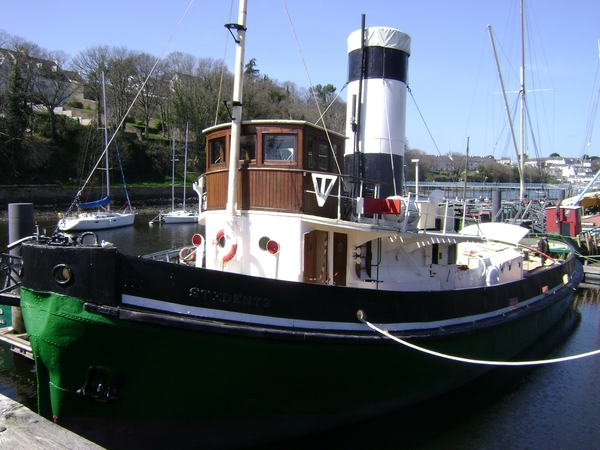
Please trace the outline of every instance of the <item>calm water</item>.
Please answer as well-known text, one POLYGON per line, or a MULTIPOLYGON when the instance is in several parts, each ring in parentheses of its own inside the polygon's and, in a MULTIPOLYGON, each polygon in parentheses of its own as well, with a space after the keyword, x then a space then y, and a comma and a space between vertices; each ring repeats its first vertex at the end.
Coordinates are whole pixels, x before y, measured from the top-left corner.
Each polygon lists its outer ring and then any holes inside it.
MULTIPOLYGON (((600 427, 597 420, 600 415, 600 355, 564 363, 520 369, 504 368, 459 391, 411 409, 375 420, 290 442, 277 444, 263 449, 327 449, 336 448, 359 449, 380 447, 422 450, 461 449, 600 449, 600 427)), ((550 346, 547 358, 577 354, 600 348, 600 291, 580 289, 575 296, 572 310, 561 324, 559 331, 546 341, 550 346)), ((137 254, 149 253, 165 248, 191 244, 191 235, 201 230, 197 224, 148 226, 151 216, 138 216, 133 230, 129 228, 99 232, 100 238, 117 244, 122 251, 137 254)), ((32 364, 23 358, 12 354, 6 345, 0 344, 0 392, 5 395, 35 410, 35 380, 32 364)), ((7 238, 6 224, 0 224, 0 243, 4 244, 7 238)), ((40 222, 40 227, 50 228, 56 222, 40 222)), ((360 389, 359 385, 339 389, 360 389)))

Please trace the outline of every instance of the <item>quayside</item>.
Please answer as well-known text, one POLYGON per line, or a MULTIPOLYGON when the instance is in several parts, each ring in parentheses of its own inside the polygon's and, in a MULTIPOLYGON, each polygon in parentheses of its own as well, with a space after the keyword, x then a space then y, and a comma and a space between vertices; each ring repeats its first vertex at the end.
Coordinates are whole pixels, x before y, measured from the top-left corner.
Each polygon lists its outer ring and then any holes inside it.
POLYGON ((237 61, 230 122, 205 129, 207 168, 201 182, 199 222, 205 231, 189 237, 190 247, 169 249, 152 255, 126 255, 92 233, 36 235, 19 244, 23 262, 20 304, 36 363, 39 413, 107 448, 237 448, 271 442, 377 417, 456 389, 491 370, 495 362, 510 360, 533 344, 563 318, 583 275, 582 266, 565 244, 551 241, 544 258, 526 242, 528 229, 505 223, 484 223, 465 227, 440 190, 418 199, 403 187, 407 75, 411 37, 396 28, 363 26, 348 37, 348 106, 345 136, 303 120, 243 120, 243 68, 246 37, 246 1, 241 1, 237 23, 225 25, 235 37, 237 61), (483 364, 454 361, 400 345, 390 337, 447 355, 488 362, 483 364))

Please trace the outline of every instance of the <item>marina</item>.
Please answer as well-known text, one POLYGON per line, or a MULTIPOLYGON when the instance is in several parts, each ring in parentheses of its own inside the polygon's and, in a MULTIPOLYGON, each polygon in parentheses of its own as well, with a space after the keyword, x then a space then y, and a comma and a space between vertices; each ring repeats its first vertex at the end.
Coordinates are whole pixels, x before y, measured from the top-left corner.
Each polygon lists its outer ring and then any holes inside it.
MULTIPOLYGON (((285 448, 294 449, 314 448, 323 449, 333 447, 352 449, 380 446, 398 446, 401 442, 403 448, 418 450, 437 450, 451 448, 486 448, 493 449, 516 448, 595 448, 600 439, 600 430, 596 425, 600 401, 600 383, 595 382, 600 366, 600 358, 596 356, 564 363, 517 369, 503 369, 455 394, 414 408, 354 426, 285 442, 285 448)), ((597 290, 579 289, 574 298, 562 339, 544 358, 550 358, 574 355, 600 348, 600 294, 597 290)), ((139 249, 144 253, 173 244, 185 244, 184 235, 200 227, 188 224, 171 227, 148 227, 148 221, 153 216, 143 215, 136 220, 133 229, 103 230, 103 239, 110 239, 120 246, 128 246, 134 254, 139 249)), ((35 376, 27 359, 12 353, 8 345, 0 342, 0 393, 32 410, 36 411, 36 395, 35 376)), ((7 238, 6 223, 0 223, 0 237, 5 243, 7 238)), ((266 450, 282 448, 282 443, 260 447, 266 450)), ((38 221, 41 227, 52 226, 56 221, 38 221)))
MULTIPOLYGON (((65 221, 33 225, 32 203, 9 204, 8 246, 2 253, 2 320, 13 328, 0 335, 0 373, 11 379, 5 395, 26 406, 32 401, 39 416, 105 449, 335 448, 361 448, 392 445, 415 449, 563 446, 565 437, 587 446, 589 437, 581 429, 576 436, 554 435, 566 404, 586 402, 596 418, 596 379, 599 349, 599 289, 584 289, 600 278, 590 266, 598 245, 591 233, 582 247, 582 207, 560 204, 566 192, 557 186, 531 185, 538 198, 532 199, 525 182, 524 144, 512 143, 520 161, 518 193, 489 188, 484 182, 478 198, 468 193, 466 168, 462 195, 434 185, 418 187, 418 165, 413 194, 405 180, 408 68, 412 39, 404 30, 383 26, 367 26, 366 17, 347 37, 346 132, 298 118, 244 116, 245 58, 247 1, 240 0, 237 22, 224 24, 237 50, 231 100, 224 117, 203 129, 206 168, 193 186, 199 197, 198 214, 174 210, 175 137, 172 141, 172 212, 151 220, 130 210, 127 225, 65 227, 65 221), (508 436, 498 412, 523 429, 508 436), (553 375, 554 386, 542 376, 553 375)), ((521 141, 524 137, 525 77, 521 77, 521 141)), ((23 440, 38 440, 34 430, 23 429, 23 440)))
MULTIPOLYGON (((453 204, 438 189, 425 198, 403 188, 408 61, 412 38, 402 30, 386 27, 366 27, 364 15, 361 27, 348 36, 348 91, 345 135, 302 120, 263 119, 241 120, 247 1, 239 3, 238 22, 226 24, 237 46, 231 120, 205 129, 207 168, 196 191, 203 200, 198 220, 204 232, 191 235, 185 248, 170 247, 149 255, 132 254, 94 233, 27 232, 12 240, 5 258, 20 258, 11 273, 19 274, 20 308, 35 361, 38 413, 104 447, 119 448, 176 446, 181 449, 251 447, 305 436, 377 418, 446 395, 493 371, 495 366, 521 366, 517 358, 555 334, 583 277, 582 265, 568 246, 558 255, 551 250, 562 243, 553 240, 532 254, 527 229, 516 223, 492 222, 461 226, 453 204), (178 367, 178 383, 169 382, 172 367, 178 367), (369 368, 385 366, 387 370, 375 373, 369 368)), ((524 198, 523 178, 519 198, 524 198)))

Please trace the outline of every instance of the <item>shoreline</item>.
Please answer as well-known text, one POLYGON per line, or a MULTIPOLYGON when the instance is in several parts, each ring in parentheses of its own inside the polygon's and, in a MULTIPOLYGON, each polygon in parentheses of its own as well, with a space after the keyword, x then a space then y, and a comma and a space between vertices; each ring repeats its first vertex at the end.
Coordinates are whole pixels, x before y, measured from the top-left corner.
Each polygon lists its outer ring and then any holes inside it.
MULTIPOLYGON (((34 204, 34 221, 48 221, 56 219, 58 221, 60 213, 64 214, 68 207, 62 208, 55 206, 45 206, 36 207, 34 204)), ((164 212, 171 209, 171 205, 170 204, 165 204, 149 206, 146 205, 142 206, 137 206, 133 205, 133 209, 136 214, 145 215, 159 214, 159 212, 164 212)), ((8 211, 8 207, 0 212, 0 222, 9 222, 8 211)), ((176 206, 181 208, 181 205, 176 206)))

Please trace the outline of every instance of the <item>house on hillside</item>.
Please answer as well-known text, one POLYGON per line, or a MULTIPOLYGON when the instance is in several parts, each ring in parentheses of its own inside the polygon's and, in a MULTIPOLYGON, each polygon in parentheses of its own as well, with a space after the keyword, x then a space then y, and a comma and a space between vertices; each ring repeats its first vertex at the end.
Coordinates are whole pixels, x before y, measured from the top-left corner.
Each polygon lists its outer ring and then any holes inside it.
POLYGON ((58 62, 30 56, 23 52, 0 48, 0 97, 5 97, 9 89, 10 77, 16 64, 20 69, 20 73, 24 81, 29 103, 33 110, 46 111, 51 109, 55 113, 60 114, 64 113, 63 107, 67 102, 84 102, 84 80, 76 71, 64 70, 60 67, 58 62))
POLYGON ((530 159, 525 162, 525 166, 538 167, 545 171, 558 180, 570 183, 586 183, 590 181, 594 175, 592 167, 592 162, 590 159, 574 158, 569 158, 555 156, 549 157, 530 159))

